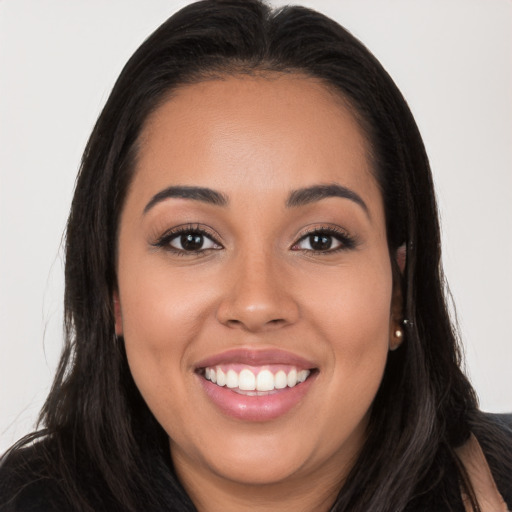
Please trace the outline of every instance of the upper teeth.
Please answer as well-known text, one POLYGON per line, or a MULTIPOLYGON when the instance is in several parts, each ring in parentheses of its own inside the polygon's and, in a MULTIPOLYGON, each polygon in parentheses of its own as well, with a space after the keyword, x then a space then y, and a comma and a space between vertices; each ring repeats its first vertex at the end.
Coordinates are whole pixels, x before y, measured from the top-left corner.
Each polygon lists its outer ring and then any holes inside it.
POLYGON ((229 369, 225 372, 220 366, 215 367, 206 367, 204 375, 206 379, 220 386, 225 386, 232 389, 237 389, 245 391, 269 391, 283 389, 287 387, 293 387, 297 384, 305 381, 310 374, 310 370, 299 370, 292 368, 287 372, 280 370, 274 374, 268 369, 263 369, 255 373, 250 368, 245 368, 238 372, 233 369, 229 369))

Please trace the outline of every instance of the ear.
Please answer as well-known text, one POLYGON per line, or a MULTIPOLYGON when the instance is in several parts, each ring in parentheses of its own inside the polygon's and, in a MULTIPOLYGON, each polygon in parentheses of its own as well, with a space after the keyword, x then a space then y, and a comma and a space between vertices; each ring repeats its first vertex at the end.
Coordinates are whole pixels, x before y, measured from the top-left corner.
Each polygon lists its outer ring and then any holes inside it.
POLYGON ((395 283, 393 289, 393 294, 392 298, 391 311, 389 339, 389 350, 394 351, 402 344, 404 338, 403 323, 403 316, 402 309, 403 303, 401 287, 399 283, 395 283))
POLYGON ((397 249, 395 257, 401 274, 403 275, 405 269, 407 256, 407 252, 405 243, 404 243, 397 249))
POLYGON ((395 257, 400 273, 400 277, 395 273, 393 281, 393 290, 391 306, 390 331, 389 334, 389 349, 392 351, 396 350, 402 343, 404 339, 403 320, 403 302, 402 287, 400 281, 401 276, 404 272, 406 261, 406 246, 404 244, 397 249, 395 257))
POLYGON ((115 323, 115 332, 117 336, 123 336, 123 329, 122 318, 121 305, 119 299, 119 295, 116 290, 113 294, 114 315, 115 323))

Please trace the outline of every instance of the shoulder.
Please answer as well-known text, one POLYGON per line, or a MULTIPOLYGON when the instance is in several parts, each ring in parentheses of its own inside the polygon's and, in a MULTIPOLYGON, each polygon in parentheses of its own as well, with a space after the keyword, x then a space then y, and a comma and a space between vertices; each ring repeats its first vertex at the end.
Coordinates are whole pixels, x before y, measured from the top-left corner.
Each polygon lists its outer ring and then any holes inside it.
POLYGON ((497 487, 508 507, 512 511, 512 414, 487 414, 482 415, 473 422, 472 426, 472 430, 482 450, 488 464, 497 487))
POLYGON ((52 475, 50 459, 51 443, 47 441, 39 441, 32 445, 20 448, 15 448, 6 453, 0 461, 0 512, 48 512, 70 510, 69 505, 61 488, 57 477, 52 475))
POLYGON ((488 413, 483 415, 492 423, 503 429, 508 432, 512 437, 512 413, 504 414, 494 414, 488 413))

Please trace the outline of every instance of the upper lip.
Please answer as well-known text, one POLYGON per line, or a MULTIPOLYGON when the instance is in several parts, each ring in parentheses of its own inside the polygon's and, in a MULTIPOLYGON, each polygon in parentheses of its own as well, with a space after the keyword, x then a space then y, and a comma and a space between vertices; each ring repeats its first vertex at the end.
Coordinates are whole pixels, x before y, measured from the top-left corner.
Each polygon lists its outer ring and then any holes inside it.
POLYGON ((199 362, 196 366, 197 369, 216 366, 217 365, 234 363, 241 364, 245 364, 249 366, 261 366, 273 364, 279 364, 295 366, 301 369, 311 369, 316 367, 315 363, 295 354, 279 349, 259 349, 257 350, 249 348, 234 348, 209 357, 199 362))

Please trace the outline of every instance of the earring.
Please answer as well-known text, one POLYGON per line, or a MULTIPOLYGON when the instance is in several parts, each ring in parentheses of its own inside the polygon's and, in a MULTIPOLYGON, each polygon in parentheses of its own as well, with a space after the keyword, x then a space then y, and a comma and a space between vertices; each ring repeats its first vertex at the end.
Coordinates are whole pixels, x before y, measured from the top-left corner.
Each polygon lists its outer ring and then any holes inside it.
POLYGON ((395 340, 392 342, 390 342, 390 345, 389 350, 391 351, 395 351, 401 345, 403 337, 403 333, 402 329, 398 328, 393 332, 395 340))

